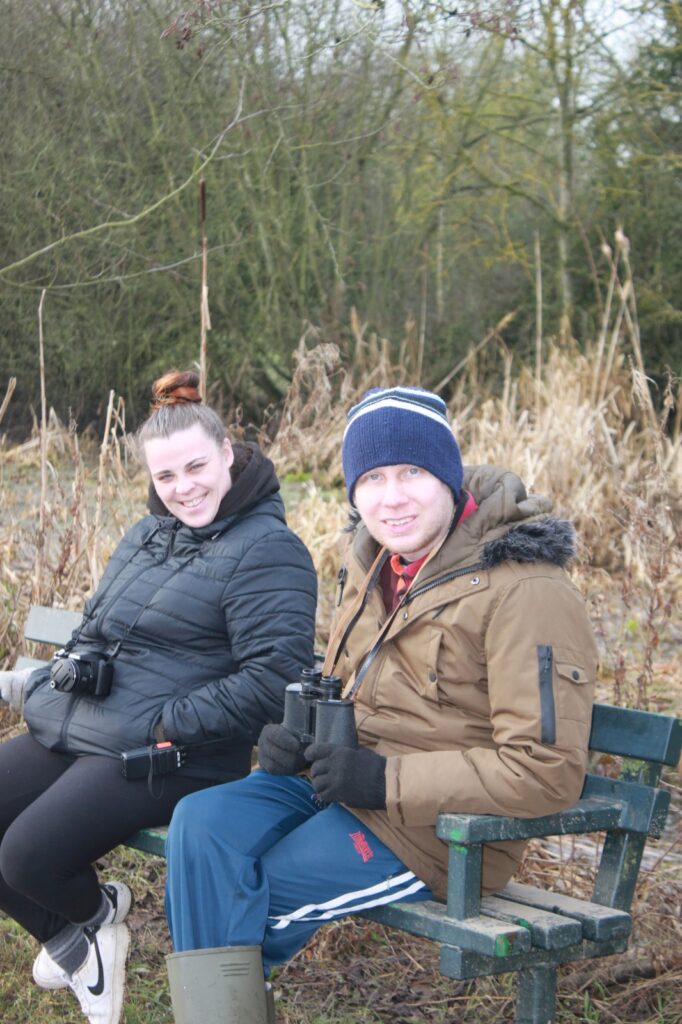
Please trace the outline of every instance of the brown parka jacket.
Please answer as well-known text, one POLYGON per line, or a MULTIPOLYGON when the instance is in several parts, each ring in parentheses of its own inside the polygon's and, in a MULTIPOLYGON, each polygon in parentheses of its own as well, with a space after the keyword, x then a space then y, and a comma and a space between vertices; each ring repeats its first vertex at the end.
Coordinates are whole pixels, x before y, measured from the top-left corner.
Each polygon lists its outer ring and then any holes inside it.
MULTIPOLYGON (((569 523, 550 517, 550 499, 527 494, 521 480, 511 472, 487 466, 466 468, 464 486, 477 500, 478 510, 461 522, 418 574, 406 599, 392 616, 387 616, 379 586, 366 578, 379 549, 362 524, 354 530, 339 577, 339 608, 327 661, 344 680, 346 694, 362 678, 354 694, 359 742, 386 756, 386 811, 349 808, 439 897, 445 897, 447 885, 447 846, 435 836, 435 818, 440 811, 500 814, 524 817, 548 814, 570 805, 579 797, 584 777, 597 661, 596 647, 583 599, 563 569, 574 554, 574 532, 569 523)), ((483 893, 493 892, 505 884, 519 864, 524 843, 489 844, 484 850, 483 893)))

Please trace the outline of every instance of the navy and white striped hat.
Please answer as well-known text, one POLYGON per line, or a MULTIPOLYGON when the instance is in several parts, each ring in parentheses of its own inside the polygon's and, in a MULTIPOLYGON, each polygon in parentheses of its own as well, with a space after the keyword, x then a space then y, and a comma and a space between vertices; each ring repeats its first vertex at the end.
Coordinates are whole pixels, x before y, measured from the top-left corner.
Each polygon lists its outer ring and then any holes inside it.
POLYGON ((423 467, 448 486, 457 501, 462 486, 463 472, 460 451, 447 417, 447 408, 442 399, 434 393, 419 388, 403 386, 385 389, 375 388, 367 391, 358 404, 352 407, 348 413, 342 448, 343 469, 349 498, 353 500, 354 487, 359 477, 377 466, 407 464, 423 467))

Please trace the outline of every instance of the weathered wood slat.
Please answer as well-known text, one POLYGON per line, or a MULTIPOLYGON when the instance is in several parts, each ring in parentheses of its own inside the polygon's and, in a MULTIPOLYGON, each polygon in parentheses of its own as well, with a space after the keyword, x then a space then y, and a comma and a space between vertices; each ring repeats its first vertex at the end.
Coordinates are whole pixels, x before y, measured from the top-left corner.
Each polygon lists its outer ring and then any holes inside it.
POLYGON ((619 826, 623 811, 622 801, 596 797, 590 797, 580 800, 569 809, 552 815, 523 819, 489 815, 440 814, 437 823, 437 833, 440 838, 448 842, 464 844, 525 839, 542 836, 600 831, 619 826))
POLYGON ((671 795, 664 790, 653 788, 635 781, 609 778, 603 776, 587 775, 582 792, 584 799, 601 799, 622 804, 622 813, 618 826, 620 830, 649 834, 659 838, 665 825, 671 795))
POLYGON ((558 949, 578 943, 583 939, 583 930, 580 922, 528 904, 522 904, 497 895, 482 898, 481 903, 481 913, 497 920, 507 921, 529 929, 533 946, 544 949, 558 949))
POLYGON ((595 704, 593 710, 590 743, 591 750, 674 766, 678 762, 682 745, 682 722, 673 716, 607 705, 595 704))
POLYGON ((400 928, 410 933, 453 945, 493 958, 506 957, 513 953, 527 952, 531 945, 531 934, 528 928, 496 921, 484 916, 473 917, 460 921, 448 916, 445 905, 431 901, 421 901, 417 903, 397 903, 365 911, 361 916, 388 925, 400 928))
POLYGON ((26 639, 32 640, 57 646, 61 646, 69 640, 73 631, 82 621, 82 614, 73 611, 40 606, 31 606, 24 629, 24 635, 26 639))
POLYGON ((530 906, 556 914, 567 916, 581 923, 584 937, 589 940, 598 941, 627 938, 631 930, 631 917, 629 913, 580 899, 512 881, 497 895, 511 899, 516 903, 530 906))
MULTIPOLYGON (((463 980, 484 976, 520 971, 530 967, 543 965, 556 966, 566 963, 624 952, 627 948, 627 939, 614 939, 600 942, 592 942, 585 940, 579 944, 557 950, 545 950, 534 948, 527 952, 500 958, 490 957, 464 950, 460 947, 442 944, 440 954, 440 968, 442 973, 448 977, 463 980)), ((550 1018, 549 1023, 555 1018, 550 1018)))
POLYGON ((16 661, 15 666, 16 669, 33 668, 33 669, 43 667, 49 663, 44 660, 24 656, 20 656, 16 661))
POLYGON ((129 838, 124 845, 144 852, 153 854, 164 857, 167 832, 166 828, 147 828, 139 831, 129 838))

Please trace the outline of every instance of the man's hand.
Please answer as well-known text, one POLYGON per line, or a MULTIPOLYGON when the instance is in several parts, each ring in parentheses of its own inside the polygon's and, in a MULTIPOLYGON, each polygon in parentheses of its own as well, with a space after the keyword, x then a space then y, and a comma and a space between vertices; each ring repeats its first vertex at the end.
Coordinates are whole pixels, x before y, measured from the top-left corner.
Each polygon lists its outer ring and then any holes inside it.
POLYGON ((280 724, 267 724, 261 732, 258 741, 258 759, 259 765, 271 774, 282 775, 295 775, 306 767, 307 761, 303 751, 303 744, 295 734, 280 724))
POLYGON ((386 809, 386 787, 385 778, 386 758, 367 748, 353 748, 321 743, 314 743, 305 750, 305 757, 311 762, 311 777, 315 791, 323 802, 343 802, 352 807, 371 809, 386 809))
POLYGON ((4 671, 0 672, 0 699, 8 704, 13 711, 18 712, 22 712, 24 692, 28 679, 35 670, 34 668, 27 668, 18 670, 4 671))

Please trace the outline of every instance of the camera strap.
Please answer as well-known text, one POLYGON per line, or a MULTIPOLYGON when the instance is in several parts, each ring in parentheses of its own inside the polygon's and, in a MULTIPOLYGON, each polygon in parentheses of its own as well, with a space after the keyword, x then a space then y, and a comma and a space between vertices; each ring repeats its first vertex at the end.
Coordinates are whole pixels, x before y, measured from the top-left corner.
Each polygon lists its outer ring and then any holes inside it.
POLYGON ((370 595, 376 585, 383 567, 389 556, 387 548, 381 548, 361 585, 355 598, 344 615, 340 619, 328 643, 327 651, 322 670, 323 676, 332 674, 346 642, 357 622, 363 613, 370 595))
MULTIPOLYGON (((128 566, 161 528, 161 524, 157 524, 141 546, 136 549, 123 564, 121 571, 112 578, 99 596, 94 595, 94 604, 74 632, 73 636, 61 650, 66 654, 70 653, 75 647, 79 641, 83 630, 95 617, 95 613, 101 610, 104 599, 109 593, 112 587, 120 577, 121 572, 128 566)), ((146 610, 148 610, 160 587, 154 591, 140 608, 131 623, 127 624, 124 628, 122 637, 115 643, 111 651, 106 656, 107 662, 114 660, 122 647, 146 610)), ((164 588, 172 578, 187 567, 199 554, 198 549, 179 564, 169 577, 164 578, 163 584, 164 588)), ((129 587, 129 580, 125 580, 119 589, 111 595, 109 606, 129 587)))
MULTIPOLYGON (((412 600, 414 588, 406 590, 381 627, 370 650, 366 653, 356 672, 355 677, 345 688, 343 694, 344 698, 353 699, 386 639, 391 626, 399 610, 412 600)), ((452 519, 446 534, 438 545, 432 549, 419 569, 416 579, 438 553, 445 542, 455 529, 462 517, 470 494, 463 489, 454 510, 452 519)), ((378 557, 375 565, 379 568, 369 579, 364 601, 356 614, 349 623, 332 663, 335 665, 343 646, 363 611, 370 588, 375 585, 380 571, 386 560, 378 557)), ((327 668, 327 660, 324 667, 327 668)))
MULTIPOLYGON (((74 649, 80 638, 82 632, 86 625, 93 620, 103 601, 120 575, 120 573, 113 575, 111 579, 100 593, 96 590, 92 598, 93 602, 88 612, 83 614, 83 618, 70 639, 62 649, 67 654, 74 649)), ((136 548, 123 564, 122 569, 127 568, 142 548, 136 548)), ((144 547, 161 528, 161 524, 157 524, 141 547, 144 547)), ((112 597, 116 597, 125 590, 127 585, 127 581, 112 597)))

